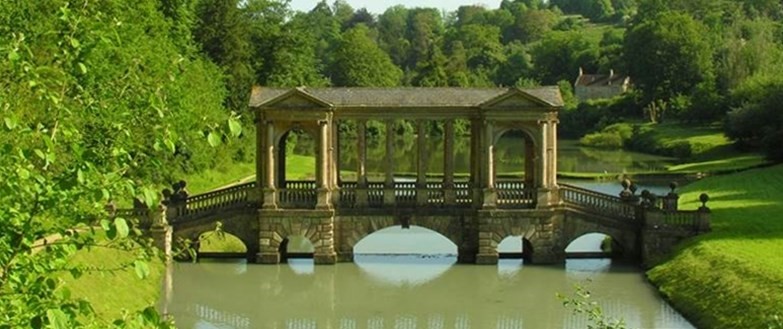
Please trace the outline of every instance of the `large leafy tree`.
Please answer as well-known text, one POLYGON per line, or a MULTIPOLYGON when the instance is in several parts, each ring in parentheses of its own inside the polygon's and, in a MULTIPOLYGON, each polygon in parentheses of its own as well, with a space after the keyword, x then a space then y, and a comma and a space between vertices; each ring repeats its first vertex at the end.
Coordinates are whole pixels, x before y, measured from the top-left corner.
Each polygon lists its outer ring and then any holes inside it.
POLYGON ((585 37, 582 33, 575 31, 566 31, 564 32, 553 32, 546 36, 539 44, 532 48, 531 52, 533 57, 533 62, 538 80, 544 84, 554 84, 562 80, 572 81, 578 74, 579 69, 582 68, 588 72, 595 72, 597 68, 597 62, 599 55, 598 47, 585 37))
POLYGON ((201 0, 197 7, 197 14, 199 21, 194 30, 194 36, 205 54, 223 69, 226 76, 226 82, 229 92, 226 106, 235 111, 241 111, 247 108, 247 102, 252 85, 255 80, 255 73, 251 61, 251 55, 249 22, 239 8, 239 0, 201 0))
POLYGON ((687 14, 676 12, 663 12, 652 19, 645 21, 631 29, 626 35, 624 47, 624 54, 630 75, 634 78, 635 84, 648 101, 657 100, 668 101, 678 95, 692 95, 700 84, 707 84, 712 83, 713 75, 712 49, 710 43, 704 37, 708 32, 702 24, 687 14))
POLYGON ((370 37, 368 28, 362 24, 343 33, 342 39, 335 55, 335 74, 333 78, 334 84, 340 86, 394 86, 399 85, 402 75, 402 71, 394 65, 388 55, 382 51, 370 37))

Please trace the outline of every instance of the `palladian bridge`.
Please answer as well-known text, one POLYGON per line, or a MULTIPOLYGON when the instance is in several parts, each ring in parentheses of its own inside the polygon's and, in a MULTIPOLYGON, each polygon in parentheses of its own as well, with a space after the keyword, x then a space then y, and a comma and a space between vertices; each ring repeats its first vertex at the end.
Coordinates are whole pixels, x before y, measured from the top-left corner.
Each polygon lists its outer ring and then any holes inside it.
POLYGON ((170 245, 172 236, 197 240, 202 233, 214 230, 218 220, 223 231, 236 236, 244 242, 249 260, 267 264, 279 264, 288 236, 304 236, 313 243, 315 264, 329 264, 353 260, 353 247, 364 237, 385 227, 417 225, 438 232, 457 246, 459 263, 496 264, 499 258, 497 246, 505 237, 518 236, 523 240, 522 258, 532 263, 547 264, 563 262, 566 257, 565 249, 571 241, 587 233, 602 233, 610 236, 615 244, 612 256, 653 265, 683 239, 709 230, 709 210, 706 206, 690 211, 677 210, 677 194, 658 197, 648 193, 637 195, 634 186, 626 182, 619 196, 607 195, 557 182, 557 140, 558 114, 563 102, 558 88, 305 88, 283 89, 255 87, 249 104, 255 115, 257 152, 255 181, 170 202, 157 211, 121 210, 118 215, 142 214, 142 226, 147 227, 160 246, 170 245), (315 141, 315 180, 287 180, 287 135, 293 131, 309 134, 315 141), (407 119, 415 126, 416 160, 415 178, 400 179, 395 173, 395 120, 407 119), (517 149, 525 154, 518 178, 499 177, 496 171, 496 147, 502 135, 510 132, 523 137, 517 149), (368 175, 368 121, 385 126, 383 174, 368 175), (455 176, 455 124, 469 121, 469 173, 455 176), (433 156, 428 147, 427 126, 442 125, 443 135, 442 173, 434 174, 428 171, 433 156), (340 151, 355 150, 355 167, 341 168, 340 151), (355 134, 342 133, 341 125, 355 127, 355 134), (355 172, 353 179, 343 179, 340 170, 355 172), (355 147, 342 148, 349 143, 355 147))

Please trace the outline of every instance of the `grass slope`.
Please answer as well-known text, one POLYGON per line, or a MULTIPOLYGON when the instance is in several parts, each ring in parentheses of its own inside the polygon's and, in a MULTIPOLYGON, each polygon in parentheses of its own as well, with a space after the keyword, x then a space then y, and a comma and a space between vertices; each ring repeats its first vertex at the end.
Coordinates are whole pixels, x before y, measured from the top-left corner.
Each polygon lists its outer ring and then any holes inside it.
MULTIPOLYGON (((100 319, 107 321, 120 318, 124 310, 133 311, 141 310, 156 303, 160 294, 161 284, 165 266, 161 261, 149 261, 150 275, 143 280, 138 277, 132 267, 115 271, 98 271, 88 272, 78 279, 74 279, 70 274, 63 274, 62 278, 74 297, 83 298, 90 301, 100 319)), ((96 267, 104 269, 113 269, 122 267, 133 262, 136 258, 129 252, 105 248, 93 248, 89 250, 83 250, 76 253, 71 260, 74 264, 96 267)))
POLYGON ((783 315, 783 219, 780 214, 783 209, 783 164, 767 168, 752 170, 730 175, 708 178, 690 185, 683 189, 682 200, 684 208, 695 208, 698 204, 697 197, 704 190, 712 197, 708 205, 712 210, 713 231, 688 242, 667 262, 649 271, 649 278, 673 304, 699 327, 708 328, 767 328, 773 314, 783 315))

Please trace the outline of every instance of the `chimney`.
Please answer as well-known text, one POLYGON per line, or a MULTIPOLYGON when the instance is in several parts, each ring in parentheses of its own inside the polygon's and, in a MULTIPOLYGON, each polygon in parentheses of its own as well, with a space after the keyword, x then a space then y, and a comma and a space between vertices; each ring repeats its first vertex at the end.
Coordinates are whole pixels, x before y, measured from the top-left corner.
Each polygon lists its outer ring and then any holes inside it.
POLYGON ((583 69, 580 65, 579 70, 579 76, 582 76, 583 74, 583 69))
POLYGON ((610 69, 609 76, 610 79, 612 79, 614 75, 614 70, 612 69, 610 69))

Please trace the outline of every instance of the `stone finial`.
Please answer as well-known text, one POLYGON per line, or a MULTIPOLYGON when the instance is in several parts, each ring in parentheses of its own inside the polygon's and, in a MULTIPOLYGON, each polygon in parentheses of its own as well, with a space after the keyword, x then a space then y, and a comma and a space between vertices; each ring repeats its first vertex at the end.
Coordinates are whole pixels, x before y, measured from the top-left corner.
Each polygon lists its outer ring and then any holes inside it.
POLYGON ((678 183, 674 181, 673 181, 671 182, 670 182, 669 186, 671 190, 670 193, 674 194, 675 193, 675 189, 678 187, 678 183))
POLYGON ((626 178, 621 183, 622 188, 623 186, 623 191, 620 192, 619 195, 620 198, 627 201, 633 197, 633 193, 630 189, 630 188, 633 184, 630 180, 626 178))
POLYGON ((706 205, 706 204, 709 200, 709 195, 705 193, 702 193, 699 197, 699 199, 702 204, 700 208, 698 209, 701 211, 709 212, 710 210, 706 205))
POLYGON ((638 190, 638 186, 636 184, 632 183, 631 184, 629 188, 630 191, 633 195, 638 190))

